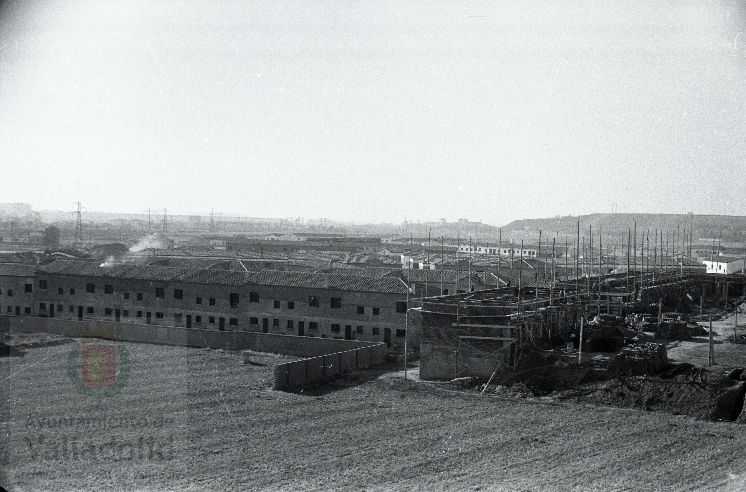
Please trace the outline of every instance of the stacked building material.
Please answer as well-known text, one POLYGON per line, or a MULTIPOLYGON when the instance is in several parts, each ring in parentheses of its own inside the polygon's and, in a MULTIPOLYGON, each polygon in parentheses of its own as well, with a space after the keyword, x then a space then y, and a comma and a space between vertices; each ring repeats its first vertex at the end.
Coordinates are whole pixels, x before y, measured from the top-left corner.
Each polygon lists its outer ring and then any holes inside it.
POLYGON ((618 353, 610 363, 608 367, 608 373, 611 375, 630 375, 634 376, 658 373, 667 366, 669 362, 665 345, 661 344, 643 342, 626 346, 618 353))

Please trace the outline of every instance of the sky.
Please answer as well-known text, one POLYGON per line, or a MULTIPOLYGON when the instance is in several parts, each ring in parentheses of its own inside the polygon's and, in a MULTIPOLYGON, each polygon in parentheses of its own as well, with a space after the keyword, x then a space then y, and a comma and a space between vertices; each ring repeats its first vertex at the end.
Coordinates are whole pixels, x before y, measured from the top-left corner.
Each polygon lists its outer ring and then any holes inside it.
POLYGON ((0 202, 26 202, 41 210, 71 210, 77 200, 88 210, 132 212, 167 208, 170 213, 234 213, 248 216, 324 218, 360 222, 393 222, 467 218, 498 225, 516 219, 611 211, 632 212, 746 214, 746 1, 733 1, 367 1, 98 1, 3 1, 0 8, 0 202))

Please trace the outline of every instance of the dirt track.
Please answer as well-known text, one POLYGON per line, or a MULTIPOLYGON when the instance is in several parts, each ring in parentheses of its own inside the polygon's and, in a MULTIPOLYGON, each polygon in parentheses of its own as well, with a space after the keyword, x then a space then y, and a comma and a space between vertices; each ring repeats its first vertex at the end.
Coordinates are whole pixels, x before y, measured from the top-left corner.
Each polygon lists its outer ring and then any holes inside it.
POLYGON ((241 365, 236 354, 205 350, 122 344, 129 353, 128 381, 119 394, 105 398, 83 395, 70 382, 68 371, 70 345, 33 348, 22 358, 0 358, 0 375, 11 384, 4 387, 9 404, 4 409, 11 424, 4 426, 6 471, 12 489, 206 489, 453 488, 548 489, 743 489, 746 484, 746 433, 740 425, 697 421, 682 416, 563 403, 486 398, 444 392, 389 376, 316 397, 271 391, 268 384, 272 366, 282 358, 267 358, 268 367, 241 365), (60 452, 55 456, 45 444, 64 442, 65 437, 80 444, 137 443, 139 438, 154 438, 165 444, 155 453, 106 453, 84 459, 60 452), (112 428, 91 430, 69 422, 56 427, 44 418, 56 416, 125 418, 112 428))

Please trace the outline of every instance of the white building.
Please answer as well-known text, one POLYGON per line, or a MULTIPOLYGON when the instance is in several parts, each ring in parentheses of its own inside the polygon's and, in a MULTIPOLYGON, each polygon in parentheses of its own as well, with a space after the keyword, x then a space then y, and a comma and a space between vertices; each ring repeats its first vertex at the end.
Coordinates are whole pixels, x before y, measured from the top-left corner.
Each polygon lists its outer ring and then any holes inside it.
POLYGON ((533 258, 537 256, 537 249, 535 248, 524 246, 522 251, 520 247, 501 247, 493 245, 475 245, 463 244, 458 247, 460 253, 472 253, 486 255, 492 255, 511 256, 529 258, 533 258))
POLYGON ((716 257, 710 260, 704 260, 703 262, 706 267, 706 273, 711 274, 718 274, 727 275, 744 271, 744 266, 746 262, 746 259, 742 258, 726 257, 720 256, 722 257, 716 257))

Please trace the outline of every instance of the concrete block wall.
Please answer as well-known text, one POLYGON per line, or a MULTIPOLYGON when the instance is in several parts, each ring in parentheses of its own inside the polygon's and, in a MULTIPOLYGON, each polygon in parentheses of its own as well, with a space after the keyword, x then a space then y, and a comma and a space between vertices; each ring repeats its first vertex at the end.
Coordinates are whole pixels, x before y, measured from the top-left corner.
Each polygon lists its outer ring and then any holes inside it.
POLYGON ((352 371, 365 369, 379 365, 384 362, 387 350, 385 344, 379 343, 305 359, 293 362, 278 365, 275 369, 275 375, 274 388, 281 390, 290 390, 302 387, 306 385, 330 381, 352 371))
POLYGON ((312 337, 237 331, 231 332, 169 326, 158 326, 134 323, 68 320, 56 318, 0 316, 0 327, 11 332, 34 333, 47 333, 70 337, 79 337, 104 338, 121 341, 233 350, 249 350, 301 357, 310 357, 381 345, 370 342, 312 337))

